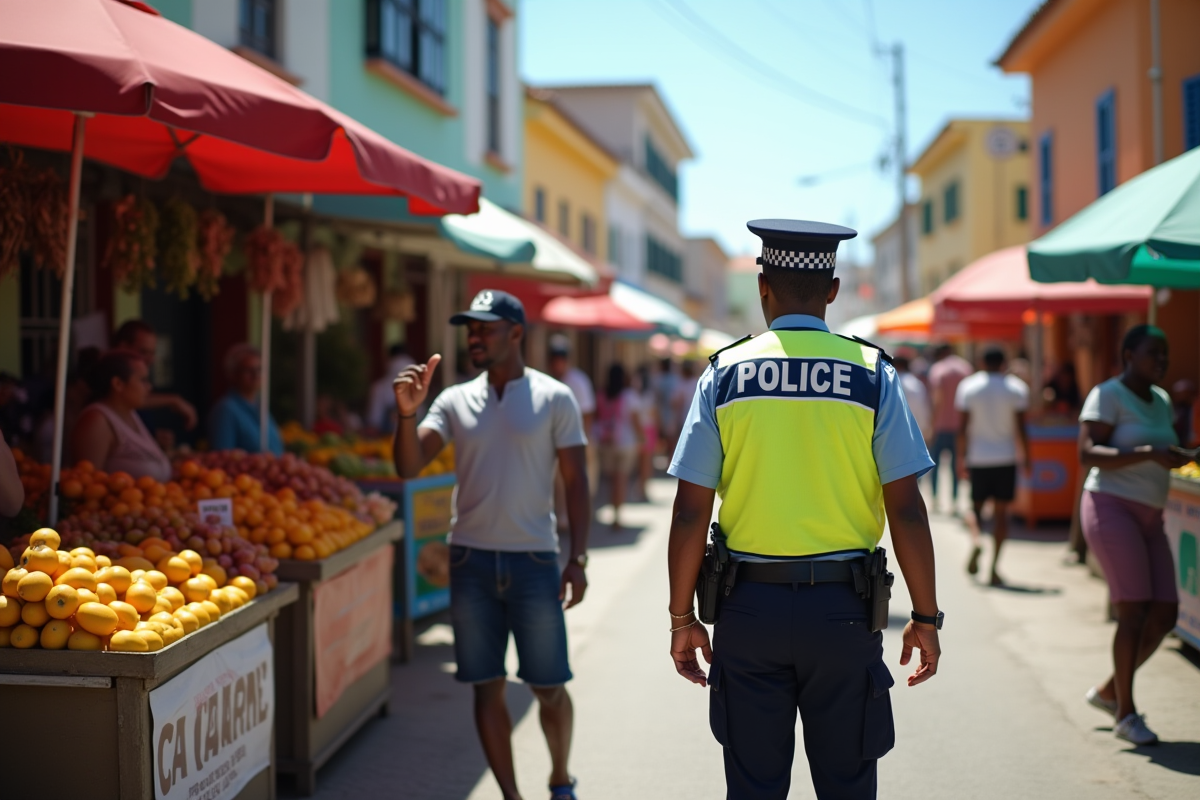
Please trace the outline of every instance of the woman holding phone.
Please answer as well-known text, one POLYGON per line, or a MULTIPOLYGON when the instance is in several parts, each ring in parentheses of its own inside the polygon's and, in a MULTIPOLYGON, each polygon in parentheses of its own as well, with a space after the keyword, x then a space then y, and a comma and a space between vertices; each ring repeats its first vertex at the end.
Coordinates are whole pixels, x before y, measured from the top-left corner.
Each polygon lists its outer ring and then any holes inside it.
POLYGON ((1136 709, 1133 698, 1133 673, 1151 656, 1176 623, 1178 606, 1173 559, 1163 526, 1163 512, 1169 489, 1170 469, 1186 464, 1191 458, 1177 447, 1170 396, 1159 386, 1168 366, 1168 344, 1163 330, 1141 324, 1128 331, 1121 345, 1123 373, 1096 386, 1088 395, 1082 410, 1079 447, 1082 466, 1089 469, 1081 502, 1081 519, 1084 537, 1103 568, 1118 622, 1113 645, 1114 673, 1105 683, 1086 692, 1088 703, 1115 717, 1114 735, 1137 745, 1155 744, 1159 740, 1136 709))

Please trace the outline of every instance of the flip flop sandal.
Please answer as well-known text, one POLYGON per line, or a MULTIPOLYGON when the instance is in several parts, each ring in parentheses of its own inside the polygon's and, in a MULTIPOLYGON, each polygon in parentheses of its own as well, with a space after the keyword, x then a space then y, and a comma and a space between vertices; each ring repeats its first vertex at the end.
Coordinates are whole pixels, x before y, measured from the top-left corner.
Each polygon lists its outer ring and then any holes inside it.
POLYGON ((578 782, 576 778, 572 778, 570 784, 557 786, 549 786, 551 794, 550 800, 578 800, 574 790, 578 782))

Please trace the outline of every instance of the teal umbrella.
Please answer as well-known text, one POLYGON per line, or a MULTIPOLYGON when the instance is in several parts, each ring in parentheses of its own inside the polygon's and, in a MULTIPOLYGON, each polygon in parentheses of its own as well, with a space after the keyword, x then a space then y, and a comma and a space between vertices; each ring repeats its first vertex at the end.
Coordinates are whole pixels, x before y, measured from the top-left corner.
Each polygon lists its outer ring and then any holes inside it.
POLYGON ((1200 148, 1196 148, 1122 184, 1028 246, 1028 257, 1031 277, 1038 282, 1080 282, 1090 278, 1105 284, 1136 284, 1185 289, 1200 287, 1200 148))

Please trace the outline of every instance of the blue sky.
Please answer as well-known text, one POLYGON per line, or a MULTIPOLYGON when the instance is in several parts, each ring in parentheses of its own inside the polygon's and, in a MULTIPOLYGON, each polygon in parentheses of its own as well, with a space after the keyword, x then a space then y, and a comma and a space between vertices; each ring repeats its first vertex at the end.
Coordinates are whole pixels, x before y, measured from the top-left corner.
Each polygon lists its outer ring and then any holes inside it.
POLYGON ((1041 0, 605 0, 521 0, 521 74, 531 84, 654 81, 698 155, 682 169, 681 226, 686 235, 714 234, 731 254, 749 252, 759 241, 745 230, 745 221, 757 217, 809 218, 850 225, 862 233, 846 254, 857 260, 870 259, 869 236, 890 222, 897 208, 894 173, 882 174, 875 164, 890 147, 894 118, 890 60, 873 55, 873 41, 886 46, 900 40, 906 49, 909 159, 916 156, 950 117, 1027 117, 1029 84, 1023 76, 1003 76, 991 63, 1041 0), (828 175, 816 186, 800 186, 801 175, 828 175))

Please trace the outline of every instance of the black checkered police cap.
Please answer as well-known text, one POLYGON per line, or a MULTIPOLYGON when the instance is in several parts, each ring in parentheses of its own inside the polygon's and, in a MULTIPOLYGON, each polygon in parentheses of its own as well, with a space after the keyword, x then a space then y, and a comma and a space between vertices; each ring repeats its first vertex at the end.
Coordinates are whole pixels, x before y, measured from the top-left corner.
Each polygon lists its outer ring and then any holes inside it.
POLYGON ((762 255, 757 259, 756 264, 785 268, 822 270, 835 268, 837 246, 840 241, 856 237, 858 231, 842 226, 814 221, 779 219, 757 219, 747 223, 748 229, 763 240, 762 255))

